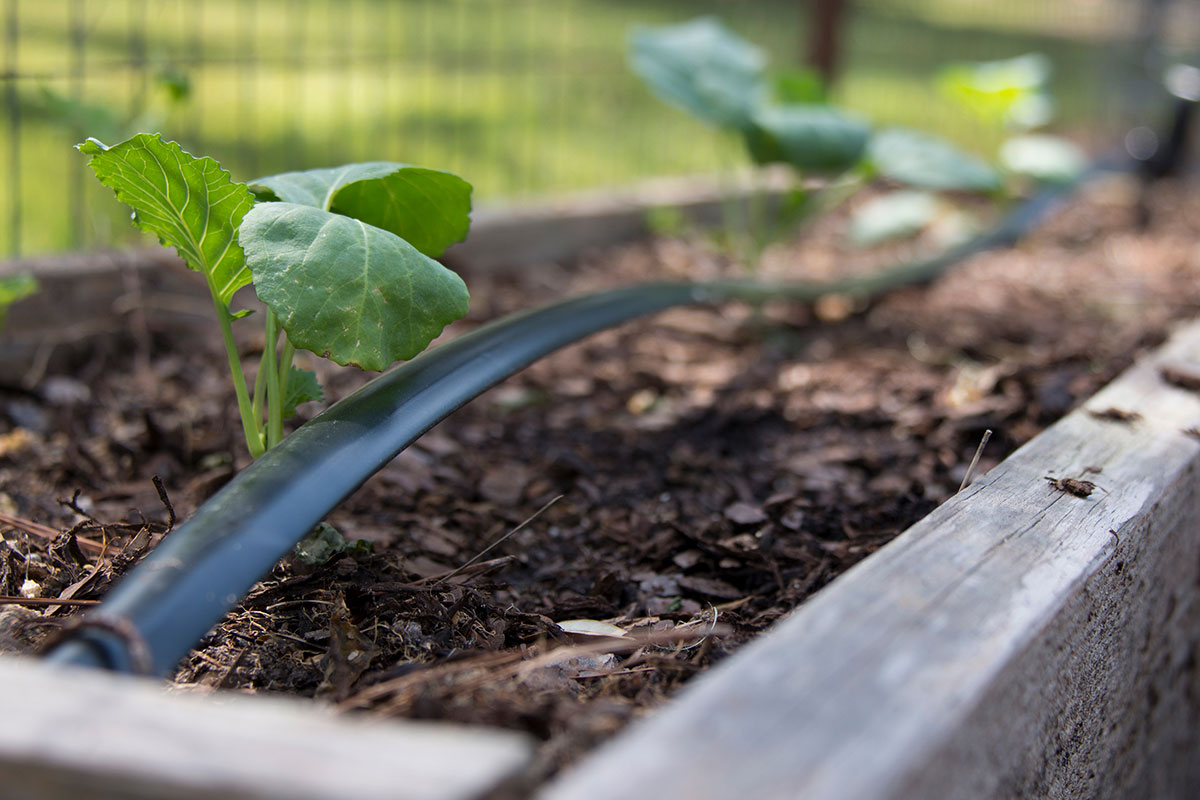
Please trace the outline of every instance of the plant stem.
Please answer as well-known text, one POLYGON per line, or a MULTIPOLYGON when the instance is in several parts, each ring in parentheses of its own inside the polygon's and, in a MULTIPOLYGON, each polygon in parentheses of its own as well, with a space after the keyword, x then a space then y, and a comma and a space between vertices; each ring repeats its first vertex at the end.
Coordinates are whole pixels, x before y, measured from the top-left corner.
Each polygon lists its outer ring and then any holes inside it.
POLYGON ((751 183, 746 200, 747 236, 745 257, 747 271, 752 276, 757 275, 766 247, 773 239, 774 227, 768 219, 768 189, 766 173, 759 168, 751 174, 751 183))
POLYGON ((255 378, 253 394, 252 411, 255 420, 262 420, 263 418, 267 382, 265 379, 265 371, 267 367, 268 358, 266 345, 260 358, 259 368, 255 378))
POLYGON ((265 450, 260 421, 254 417, 253 404, 248 392, 245 378, 232 331, 232 316, 227 308, 217 297, 217 293, 210 288, 234 384, 237 401, 245 438, 251 456, 256 459, 262 455, 265 450))
POLYGON ((279 359, 278 371, 279 377, 279 389, 281 398, 286 398, 287 395, 291 369, 294 360, 295 348, 284 332, 284 345, 282 354, 279 359))
MULTIPOLYGON (((737 166, 723 146, 724 138, 718 145, 721 165, 718 175, 718 188, 721 198, 722 225, 725 238, 725 246, 732 257, 745 261, 746 255, 743 251, 745 240, 748 235, 748 211, 738 194, 739 186, 737 166)), ((740 146, 740 139, 736 134, 732 134, 726 139, 735 146, 740 146)), ((750 269, 749 264, 743 263, 743 269, 750 269)))
MULTIPOLYGON (((781 226, 787 226, 799 222, 799 228, 802 232, 814 221, 820 219, 853 197, 866 183, 866 177, 861 171, 853 170, 827 184, 805 202, 796 218, 780 219, 781 226)), ((776 231, 774 235, 779 236, 783 231, 776 231)))
POLYGON ((282 439, 282 421, 283 399, 280 394, 279 369, 277 363, 278 324, 274 312, 269 309, 266 312, 266 341, 264 351, 264 376, 267 382, 267 415, 266 448, 271 449, 282 439))

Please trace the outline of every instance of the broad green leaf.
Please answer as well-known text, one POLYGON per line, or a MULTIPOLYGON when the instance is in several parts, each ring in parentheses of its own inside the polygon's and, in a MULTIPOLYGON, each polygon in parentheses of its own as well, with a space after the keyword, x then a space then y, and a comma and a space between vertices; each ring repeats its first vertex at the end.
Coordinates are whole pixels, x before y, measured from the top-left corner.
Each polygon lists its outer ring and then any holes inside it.
POLYGON ((282 406, 282 417, 287 418, 295 415, 297 406, 304 402, 315 401, 320 401, 324 399, 324 393, 314 371, 302 369, 292 365, 289 371, 286 394, 282 406))
POLYGON ((745 129, 755 108, 767 99, 768 88, 763 76, 767 58, 760 49, 730 31, 714 18, 702 17, 689 22, 667 27, 635 29, 630 38, 630 58, 632 68, 661 100, 688 112, 707 123, 720 128, 745 129))
POLYGON ((244 215, 253 205, 253 197, 244 185, 236 182, 211 158, 194 158, 174 142, 164 142, 158 134, 139 134, 126 141, 109 147, 91 138, 76 147, 90 157, 89 164, 101 182, 115 192, 117 199, 133 208, 133 221, 139 228, 156 235, 162 244, 174 247, 189 267, 204 274, 214 295, 226 308, 237 290, 250 283, 251 276, 237 241, 237 231, 244 215))
POLYGON ((853 213, 850 219, 849 237, 855 244, 868 247, 888 241, 912 236, 919 232, 937 216, 939 208, 936 198, 931 193, 911 190, 895 192, 875 198, 864 204, 853 213))
POLYGON ((251 187, 260 198, 309 205, 354 218, 396 234, 428 256, 439 257, 448 246, 465 238, 468 230, 472 185, 452 173, 391 162, 367 162, 334 168, 285 173, 251 181, 251 187))
POLYGON ((945 140, 929 134, 902 128, 893 128, 879 132, 870 141, 867 156, 868 160, 881 175, 897 182, 924 189, 962 191, 991 191, 1000 187, 1001 181, 998 172, 981 159, 960 150, 945 140))
POLYGON ((351 364, 380 371, 396 361, 413 357, 439 335, 444 326, 467 313, 468 291, 460 278, 395 235, 355 219, 300 204, 271 202, 257 204, 243 219, 240 238, 259 298, 274 311, 292 343, 344 365, 351 364))
POLYGON ((869 125, 861 119, 828 106, 816 105, 778 105, 759 109, 753 114, 751 127, 746 134, 746 143, 753 158, 759 163, 785 162, 801 170, 838 171, 847 169, 859 161, 865 149, 870 133, 869 125))
POLYGON ((379 178, 392 172, 401 165, 380 162, 368 162, 337 167, 288 172, 255 179, 249 182, 249 186, 260 200, 287 202, 311 206, 325 210, 331 210, 335 193, 349 182, 379 178))
POLYGON ((447 172, 395 164, 400 168, 382 177, 349 183, 336 193, 332 210, 394 233, 407 241, 419 251, 430 257, 438 257, 452 244, 466 238, 470 222, 472 185, 457 176, 447 172))
POLYGON ((19 273, 0 277, 0 326, 3 326, 9 306, 16 302, 37 292, 40 288, 36 279, 28 273, 19 273))
POLYGON ((1080 148, 1068 140, 1055 136, 1039 134, 1030 134, 1009 139, 1000 147, 1000 160, 1005 169, 1048 183, 1068 183, 1076 179, 1086 166, 1087 158, 1080 148))

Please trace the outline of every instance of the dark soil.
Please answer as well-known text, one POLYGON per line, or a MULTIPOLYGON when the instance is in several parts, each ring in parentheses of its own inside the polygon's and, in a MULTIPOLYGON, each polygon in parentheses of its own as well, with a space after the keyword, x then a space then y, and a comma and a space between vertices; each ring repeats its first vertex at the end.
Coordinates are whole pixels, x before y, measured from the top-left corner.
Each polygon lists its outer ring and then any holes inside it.
MULTIPOLYGON (((611 331, 545 359, 458 412, 383 470, 329 519, 347 538, 371 541, 374 551, 340 556, 318 568, 283 563, 180 665, 175 681, 206 687, 315 696, 370 713, 498 725, 530 732, 544 742, 536 772, 549 773, 668 697, 693 675, 724 658, 851 565, 880 547, 956 491, 985 430, 994 430, 977 470, 984 472, 1162 340, 1172 320, 1192 317, 1200 296, 1200 201, 1177 185, 1154 190, 1150 226, 1138 228, 1134 186, 1113 180, 1095 187, 1017 249, 979 256, 930 287, 900 291, 865 309, 834 299, 811 307, 783 304, 676 310, 611 331), (643 639, 564 634, 556 622, 601 619, 643 639), (458 574, 448 574, 483 552, 482 559, 458 574)), ((99 341, 71 371, 45 375, 32 390, 0 389, 0 534, 0 594, 93 600, 168 529, 168 513, 151 479, 157 475, 182 519, 246 461, 216 338, 185 340, 151 328, 135 336, 99 341), (77 544, 77 536, 108 543, 97 570, 95 553, 77 544)), ((564 296, 653 277, 711 278, 734 269, 703 237, 657 240, 584 256, 576 265, 535 264, 516 276, 476 275, 462 265, 474 298, 472 316, 454 330, 564 296)), ((770 252, 766 272, 798 279, 875 268, 883 257, 843 248, 836 218, 813 231, 807 244, 770 252)), ((30 648, 79 607, 19 609, 0 605, 0 646, 30 648)), ((320 366, 332 397, 344 395, 364 377, 320 366)), ((888 258, 918 253, 926 244, 892 247, 888 258)))

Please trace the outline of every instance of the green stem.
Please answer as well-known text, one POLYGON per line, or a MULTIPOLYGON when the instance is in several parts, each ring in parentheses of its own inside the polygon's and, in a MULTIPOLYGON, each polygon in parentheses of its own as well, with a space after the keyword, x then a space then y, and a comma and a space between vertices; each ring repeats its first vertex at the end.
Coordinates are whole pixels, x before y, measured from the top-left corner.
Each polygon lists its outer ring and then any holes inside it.
POLYGON ((279 369, 278 367, 280 392, 281 399, 287 397, 289 379, 295 353, 295 347, 284 333, 284 346, 282 354, 279 359, 279 369))
POLYGON ((747 199, 747 228, 746 265, 750 276, 757 275, 766 248, 776 232, 768 217, 768 209, 769 201, 766 174, 760 169, 755 171, 751 177, 751 184, 747 199))
POLYGON ((861 171, 851 171, 825 186, 809 201, 804 204, 799 219, 785 219, 780 221, 784 226, 800 222, 799 230, 803 231, 813 222, 824 217, 854 196, 866 183, 866 177, 861 171))
POLYGON ((268 356, 265 344, 260 360, 259 368, 255 378, 253 394, 253 402, 252 407, 255 420, 262 420, 263 418, 267 382, 265 378, 265 371, 267 368, 268 356))
POLYGON ((721 198, 722 225, 729 254, 736 258, 745 259, 743 248, 748 231, 747 211, 740 196, 737 174, 737 164, 723 145, 726 140, 736 146, 740 146, 740 138, 735 134, 730 134, 727 138, 718 142, 721 166, 718 178, 718 188, 721 198))
POLYGON ((282 419, 283 399, 280 393, 279 369, 276 361, 278 337, 277 317, 269 308, 266 312, 266 340, 264 352, 264 375, 267 382, 267 430, 266 445, 267 449, 274 447, 282 439, 282 419))
POLYGON ((241 363, 232 331, 232 316, 227 308, 217 297, 215 290, 212 295, 233 380, 244 434, 250 455, 257 460, 265 451, 260 421, 255 418, 253 412, 253 403, 249 395, 241 363))

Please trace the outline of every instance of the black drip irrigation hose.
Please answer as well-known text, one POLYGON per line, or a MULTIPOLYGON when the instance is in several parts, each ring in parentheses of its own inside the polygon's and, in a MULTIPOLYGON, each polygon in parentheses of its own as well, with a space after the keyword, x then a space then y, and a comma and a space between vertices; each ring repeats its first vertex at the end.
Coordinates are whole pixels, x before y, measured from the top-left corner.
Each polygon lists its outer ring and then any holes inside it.
POLYGON ((45 656, 51 662, 167 676, 189 651, 301 539, 339 503, 432 426, 487 389, 545 355, 599 331, 673 306, 776 299, 811 301, 835 292, 868 296, 929 281, 976 252, 1013 245, 1084 180, 1113 167, 1098 163, 1077 183, 1043 191, 1014 209, 996 229, 934 258, 895 267, 870 276, 828 283, 768 285, 746 281, 652 283, 583 296, 503 318, 437 347, 379 377, 310 420, 245 469, 169 536, 116 586, 101 605, 81 618, 74 630, 45 656))

